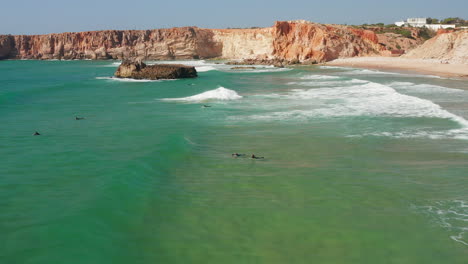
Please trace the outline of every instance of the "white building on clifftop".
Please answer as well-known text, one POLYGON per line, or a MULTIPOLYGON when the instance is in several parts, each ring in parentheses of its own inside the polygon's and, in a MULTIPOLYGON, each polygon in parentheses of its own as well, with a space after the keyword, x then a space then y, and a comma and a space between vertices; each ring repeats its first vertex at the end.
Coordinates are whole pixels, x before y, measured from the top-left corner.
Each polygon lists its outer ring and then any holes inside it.
POLYGON ((395 25, 400 27, 401 26, 421 27, 425 27, 430 29, 433 30, 444 29, 449 28, 453 28, 457 27, 455 25, 447 24, 427 24, 427 18, 409 18, 405 21, 403 21, 395 22, 395 25))

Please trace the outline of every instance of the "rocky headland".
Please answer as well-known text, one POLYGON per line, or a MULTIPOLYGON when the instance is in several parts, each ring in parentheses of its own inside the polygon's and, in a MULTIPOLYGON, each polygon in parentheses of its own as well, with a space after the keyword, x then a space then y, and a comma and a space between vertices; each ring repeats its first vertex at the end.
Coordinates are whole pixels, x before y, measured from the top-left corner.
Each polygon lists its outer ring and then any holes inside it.
POLYGON ((182 65, 178 64, 164 64, 148 65, 138 60, 124 60, 118 68, 115 73, 115 77, 120 78, 145 79, 153 80, 164 79, 194 78, 198 76, 195 67, 182 65))

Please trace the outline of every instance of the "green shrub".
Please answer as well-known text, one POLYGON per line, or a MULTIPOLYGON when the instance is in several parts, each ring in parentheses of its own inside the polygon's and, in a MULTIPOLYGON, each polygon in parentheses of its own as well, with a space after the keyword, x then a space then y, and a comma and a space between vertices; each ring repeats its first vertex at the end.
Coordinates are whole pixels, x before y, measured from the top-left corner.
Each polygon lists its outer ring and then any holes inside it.
POLYGON ((435 35, 435 32, 430 30, 427 28, 422 28, 419 33, 419 36, 425 40, 427 40, 431 38, 435 35))
POLYGON ((414 38, 412 35, 411 31, 410 31, 406 29, 402 29, 398 28, 399 29, 395 29, 395 33, 398 34, 399 34, 407 38, 415 39, 414 38))

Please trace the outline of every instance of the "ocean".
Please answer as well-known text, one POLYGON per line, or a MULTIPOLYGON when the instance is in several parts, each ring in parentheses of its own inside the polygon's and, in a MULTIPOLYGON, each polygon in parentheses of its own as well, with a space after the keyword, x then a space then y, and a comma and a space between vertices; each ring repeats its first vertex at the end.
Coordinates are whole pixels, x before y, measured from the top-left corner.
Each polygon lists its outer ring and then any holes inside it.
POLYGON ((360 69, 320 66, 277 68, 262 66, 248 70, 233 70, 223 63, 199 60, 179 62, 197 67, 200 77, 193 79, 147 81, 111 78, 119 63, 112 61, 0 61, 0 263, 114 263, 403 263, 468 263, 468 81, 462 80, 360 69), (251 159, 252 154, 263 158, 251 159))

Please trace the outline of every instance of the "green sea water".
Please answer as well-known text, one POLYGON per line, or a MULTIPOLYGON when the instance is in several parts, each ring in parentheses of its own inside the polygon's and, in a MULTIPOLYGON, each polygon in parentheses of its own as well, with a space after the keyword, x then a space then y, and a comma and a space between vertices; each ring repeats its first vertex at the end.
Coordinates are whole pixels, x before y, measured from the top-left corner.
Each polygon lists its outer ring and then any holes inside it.
POLYGON ((229 66, 202 61, 182 62, 197 66, 200 76, 196 79, 146 82, 111 78, 118 64, 111 61, 0 61, 0 263, 299 263, 468 263, 468 81, 409 74, 388 73, 357 69, 316 66, 288 69, 260 68, 253 70, 231 70, 229 66), (265 159, 249 159, 252 153, 265 159), (237 158, 232 158, 231 153, 246 154, 237 158), (31 136, 37 130, 41 136, 31 136))

